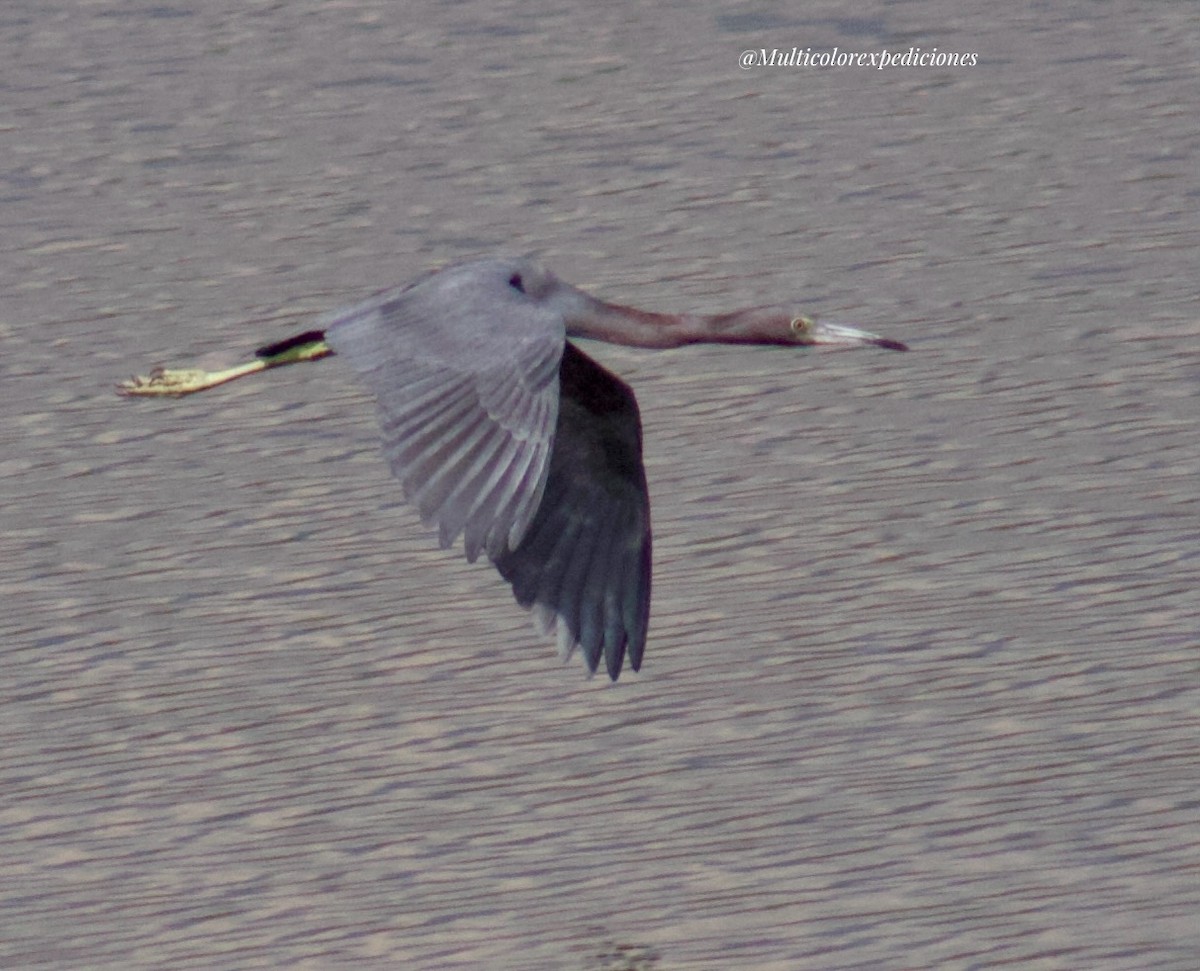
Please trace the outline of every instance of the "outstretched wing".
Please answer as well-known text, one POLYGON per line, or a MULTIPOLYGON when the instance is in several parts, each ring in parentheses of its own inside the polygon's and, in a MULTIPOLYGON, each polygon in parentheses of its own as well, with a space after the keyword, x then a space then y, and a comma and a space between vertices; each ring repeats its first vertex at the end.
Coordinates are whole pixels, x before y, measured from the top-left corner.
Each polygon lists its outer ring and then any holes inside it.
POLYGON ((492 558, 502 576, 509 582, 519 603, 538 612, 549 626, 557 627, 560 645, 568 653, 580 645, 590 670, 595 673, 602 653, 611 679, 617 679, 626 651, 635 672, 641 665, 649 616, 651 575, 651 536, 648 493, 643 463, 639 409, 631 388, 568 342, 562 357, 557 428, 544 493, 527 533, 517 547, 492 558))
POLYGON ((493 560, 520 544, 538 507, 544 489, 558 412, 558 371, 566 334, 559 316, 540 307, 506 281, 482 278, 477 266, 470 273, 449 271, 429 277, 409 288, 385 292, 323 320, 326 343, 349 362, 376 396, 385 457, 426 524, 437 526, 442 547, 448 547, 463 533, 465 554, 473 562, 484 549, 493 560))
POLYGON ((609 675, 616 680, 627 653, 634 671, 641 665, 649 613, 651 537, 638 408, 630 388, 566 341, 563 313, 525 288, 540 281, 523 265, 487 260, 444 271, 403 290, 389 291, 322 320, 327 344, 350 363, 377 397, 385 457, 425 522, 436 526, 444 548, 463 533, 466 556, 472 561, 484 550, 525 607, 532 607, 547 627, 556 627, 560 646, 568 656, 579 645, 594 673, 603 654, 609 675))

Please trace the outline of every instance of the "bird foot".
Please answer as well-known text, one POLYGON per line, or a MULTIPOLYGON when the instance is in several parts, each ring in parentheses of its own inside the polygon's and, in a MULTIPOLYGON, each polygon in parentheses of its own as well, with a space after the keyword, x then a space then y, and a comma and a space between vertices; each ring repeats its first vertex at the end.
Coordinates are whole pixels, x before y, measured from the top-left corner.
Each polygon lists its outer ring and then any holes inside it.
POLYGON ((223 370, 211 371, 200 369, 174 369, 156 368, 147 376, 136 376, 117 385, 117 393, 124 396, 183 396, 211 388, 250 374, 256 373, 286 361, 268 361, 256 359, 223 370))
POLYGON ((149 375, 133 377, 117 384, 117 393, 123 396, 181 396, 204 390, 220 382, 214 380, 215 374, 201 369, 167 369, 160 367, 151 371, 149 375))

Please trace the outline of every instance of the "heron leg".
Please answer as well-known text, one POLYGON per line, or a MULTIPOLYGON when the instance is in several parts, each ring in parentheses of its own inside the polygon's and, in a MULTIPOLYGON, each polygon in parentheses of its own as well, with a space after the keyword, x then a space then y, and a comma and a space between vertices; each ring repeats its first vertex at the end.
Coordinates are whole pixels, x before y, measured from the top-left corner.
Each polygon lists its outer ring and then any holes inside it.
POLYGON ((181 396, 205 390, 245 376, 276 367, 319 359, 334 353, 325 343, 321 332, 309 332, 260 349, 255 359, 223 370, 207 371, 200 369, 169 369, 158 367, 145 376, 136 376, 118 384, 117 393, 123 396, 181 396))

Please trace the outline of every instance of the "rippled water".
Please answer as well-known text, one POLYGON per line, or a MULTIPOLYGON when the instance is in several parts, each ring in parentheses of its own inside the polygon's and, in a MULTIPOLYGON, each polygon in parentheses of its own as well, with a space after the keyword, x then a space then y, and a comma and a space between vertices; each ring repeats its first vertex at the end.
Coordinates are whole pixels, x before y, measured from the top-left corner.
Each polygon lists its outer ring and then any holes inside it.
POLYGON ((786 17, 743 6, 661 8, 348 3, 137 8, 11 3, 0 16, 6 98, 0 440, 0 635, 6 670, 0 716, 0 964, 7 968, 367 967, 577 969, 1195 968, 1200 891, 1197 419, 1195 21, 1185 4, 974 13, 931 0, 845 17, 832 7, 786 17), (244 353, 313 313, 449 260, 496 250, 535 251, 570 281, 631 304, 711 310, 783 300, 911 342, 910 355, 705 348, 666 354, 593 348, 636 387, 642 407, 656 531, 655 606, 645 669, 612 688, 557 663, 496 576, 442 553, 402 506, 376 450, 371 408, 336 360, 176 402, 119 401, 110 385, 147 365, 244 353), (756 47, 908 47, 978 50, 971 71, 740 71, 737 53, 756 47))

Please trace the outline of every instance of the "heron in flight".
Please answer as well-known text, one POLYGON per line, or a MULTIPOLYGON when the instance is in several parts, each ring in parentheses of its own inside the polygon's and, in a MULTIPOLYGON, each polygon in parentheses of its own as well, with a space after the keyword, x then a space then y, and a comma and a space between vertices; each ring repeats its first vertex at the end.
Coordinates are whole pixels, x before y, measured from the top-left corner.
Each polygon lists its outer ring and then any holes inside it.
POLYGON ((656 313, 605 302, 571 286, 529 259, 485 259, 456 265, 322 317, 317 328, 257 350, 254 360, 220 372, 160 369, 120 384, 121 395, 182 396, 271 368, 336 354, 345 358, 376 398, 385 456, 407 497, 447 549, 461 534, 468 561, 485 552, 523 607, 533 609, 545 633, 554 632, 564 659, 579 647, 592 674, 603 657, 609 678, 617 680, 626 656, 635 672, 642 663, 649 615, 651 578, 651 531, 638 404, 631 388, 567 339, 584 338, 644 348, 672 348, 694 343, 809 345, 872 345, 902 352, 906 345, 856 328, 814 320, 783 307, 755 307, 714 315, 656 313))

